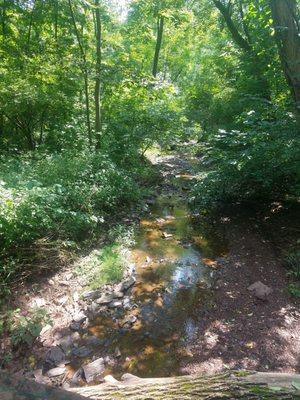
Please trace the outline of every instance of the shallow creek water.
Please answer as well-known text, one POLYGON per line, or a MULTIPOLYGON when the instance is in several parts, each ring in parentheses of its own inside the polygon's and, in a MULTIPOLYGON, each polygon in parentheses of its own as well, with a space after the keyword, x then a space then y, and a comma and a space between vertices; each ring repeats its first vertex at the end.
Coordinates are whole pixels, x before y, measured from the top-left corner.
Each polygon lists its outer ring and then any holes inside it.
POLYGON ((197 309, 204 307, 209 309, 211 302, 210 286, 217 257, 221 257, 227 252, 221 233, 202 221, 196 216, 189 213, 185 194, 192 178, 189 174, 183 173, 175 176, 171 174, 167 185, 149 208, 144 218, 141 219, 132 256, 133 261, 136 265, 136 275, 137 281, 131 292, 136 307, 125 312, 125 316, 134 315, 138 320, 128 329, 120 328, 119 321, 124 320, 124 310, 117 313, 114 318, 108 317, 97 318, 89 328, 89 333, 103 340, 101 355, 118 353, 118 362, 108 368, 107 372, 117 377, 128 372, 144 377, 180 375, 180 363, 187 357, 192 357, 188 346, 193 342, 197 324, 197 309))

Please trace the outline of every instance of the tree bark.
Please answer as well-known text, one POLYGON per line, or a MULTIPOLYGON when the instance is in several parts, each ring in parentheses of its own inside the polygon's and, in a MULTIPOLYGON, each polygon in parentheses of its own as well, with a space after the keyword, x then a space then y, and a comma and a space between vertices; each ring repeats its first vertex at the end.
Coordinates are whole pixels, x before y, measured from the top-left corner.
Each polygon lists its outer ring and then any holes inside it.
POLYGON ((101 50, 102 32, 101 19, 99 5, 99 0, 95 0, 95 22, 96 44, 96 70, 95 87, 95 91, 94 95, 95 99, 95 123, 96 145, 96 149, 100 149, 101 145, 102 122, 101 119, 101 92, 100 94, 101 86, 101 56, 102 58, 101 50))
POLYGON ((284 73, 292 94, 298 114, 300 113, 300 27, 300 23, 296 0, 270 0, 270 4, 279 53, 284 73))
POLYGON ((155 50, 153 62, 153 66, 152 73, 154 77, 156 77, 158 72, 159 55, 160 53, 162 43, 164 26, 164 17, 162 16, 158 16, 157 19, 157 36, 155 50))
POLYGON ((0 399, 29 400, 83 400, 87 398, 98 400, 120 400, 124 399, 137 400, 191 400, 219 400, 223 399, 264 400, 279 399, 286 400, 299 399, 299 391, 295 390, 295 385, 298 386, 300 382, 300 375, 269 373, 253 373, 231 372, 211 376, 195 375, 179 377, 142 379, 126 373, 120 382, 111 377, 106 377, 105 383, 95 386, 89 386, 70 389, 66 391, 22 379, 16 379, 1 371, 0 376, 0 399))
POLYGON ((88 138, 90 147, 92 146, 92 135, 91 131, 90 114, 89 96, 88 79, 88 70, 86 56, 78 29, 73 9, 72 2, 71 0, 68 0, 69 7, 73 24, 74 29, 77 40, 81 55, 83 64, 82 69, 84 81, 85 100, 86 116, 88 134, 88 138))

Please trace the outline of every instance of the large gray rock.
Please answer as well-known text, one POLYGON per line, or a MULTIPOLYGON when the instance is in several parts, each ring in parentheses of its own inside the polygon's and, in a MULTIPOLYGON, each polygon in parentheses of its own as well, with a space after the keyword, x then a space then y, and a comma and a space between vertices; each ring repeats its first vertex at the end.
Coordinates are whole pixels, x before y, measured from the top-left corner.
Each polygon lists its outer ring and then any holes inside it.
POLYGON ((257 281, 248 287, 248 290, 252 292, 256 298, 262 300, 266 300, 268 296, 272 293, 272 289, 268 286, 259 281, 257 281))
POLYGON ((50 348, 46 355, 45 362, 49 363, 50 365, 57 366, 61 364, 61 363, 65 361, 65 354, 62 349, 58 346, 56 346, 51 348, 50 348))
POLYGON ((42 367, 42 373, 45 374, 51 369, 55 367, 62 366, 65 362, 65 354, 62 349, 58 346, 55 346, 50 348, 46 354, 45 360, 42 367))
POLYGON ((103 358, 100 358, 84 366, 83 367, 84 375, 87 382, 88 383, 89 383, 95 380, 95 379, 103 374, 105 370, 105 363, 103 358))

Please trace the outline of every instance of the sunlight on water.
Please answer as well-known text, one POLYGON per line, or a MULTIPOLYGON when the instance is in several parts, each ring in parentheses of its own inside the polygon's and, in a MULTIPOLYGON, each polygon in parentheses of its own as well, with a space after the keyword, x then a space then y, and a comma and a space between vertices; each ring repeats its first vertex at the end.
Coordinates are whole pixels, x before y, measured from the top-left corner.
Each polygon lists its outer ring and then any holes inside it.
POLYGON ((152 207, 147 218, 141 220, 140 226, 132 256, 137 268, 137 282, 132 291, 136 308, 125 313, 119 317, 126 319, 126 314, 135 315, 138 319, 131 329, 121 329, 116 322, 108 318, 98 318, 90 330, 94 335, 104 339, 104 346, 113 354, 117 345, 125 362, 111 367, 110 373, 117 377, 125 372, 135 373, 141 376, 158 376, 179 374, 180 360, 191 356, 188 346, 193 340, 197 322, 196 308, 206 307, 207 301, 210 297, 209 284, 211 277, 211 270, 216 264, 215 257, 222 255, 227 251, 221 238, 211 230, 206 235, 206 226, 193 222, 183 199, 175 194, 160 195, 152 207))

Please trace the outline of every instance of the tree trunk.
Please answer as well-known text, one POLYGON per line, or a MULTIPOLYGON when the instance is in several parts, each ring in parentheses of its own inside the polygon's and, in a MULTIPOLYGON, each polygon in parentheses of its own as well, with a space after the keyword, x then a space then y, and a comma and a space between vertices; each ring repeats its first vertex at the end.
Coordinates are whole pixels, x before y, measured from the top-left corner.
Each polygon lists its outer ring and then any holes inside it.
POLYGON ((30 15, 29 25, 28 29, 27 40, 27 54, 31 53, 30 52, 30 46, 31 34, 32 30, 33 20, 36 4, 36 0, 33 1, 32 9, 30 15))
POLYGON ((158 72, 158 68, 159 56, 161 48, 163 35, 164 23, 164 17, 162 16, 158 16, 157 21, 157 37, 155 51, 153 62, 153 66, 152 73, 154 77, 156 77, 158 72))
POLYGON ((100 94, 101 76, 101 46, 102 34, 101 19, 99 5, 99 0, 95 0, 95 16, 96 14, 95 22, 96 44, 96 70, 95 87, 95 91, 94 95, 95 99, 95 123, 96 145, 96 149, 100 149, 101 145, 102 122, 101 119, 101 98, 100 94))
POLYGON ((246 22, 244 18, 243 4, 242 0, 239 0, 237 5, 240 16, 243 33, 240 32, 239 28, 233 19, 230 9, 231 4, 230 2, 226 5, 220 0, 213 0, 216 7, 222 15, 226 24, 227 28, 230 33, 233 40, 236 44, 244 53, 244 57, 247 63, 251 65, 252 75, 257 83, 257 89, 264 99, 270 100, 271 97, 269 81, 267 79, 264 75, 266 69, 266 65, 263 61, 262 57, 257 54, 253 48, 251 41, 250 33, 246 22))
POLYGON ((300 26, 299 15, 298 13, 296 0, 270 0, 270 4, 275 32, 280 56, 283 69, 286 79, 291 91, 292 95, 298 114, 300 113, 300 26))
POLYGON ((77 26, 75 17, 71 0, 68 0, 69 7, 73 24, 74 29, 78 44, 82 58, 83 65, 82 68, 83 76, 84 80, 85 98, 86 117, 88 134, 89 144, 91 148, 92 145, 92 135, 91 131, 90 114, 89 96, 88 81, 88 72, 86 56, 81 40, 81 39, 77 26))
POLYGON ((1 23, 2 29, 2 34, 4 41, 6 37, 6 18, 7 0, 3 0, 2 7, 1 23))
POLYGON ((264 400, 279 399, 286 400, 299 399, 299 392, 294 388, 300 384, 300 375, 268 373, 253 373, 231 372, 210 376, 196 375, 167 378, 141 379, 129 374, 125 374, 120 382, 111 377, 106 377, 105 383, 95 386, 89 386, 70 389, 66 391, 22 379, 16 379, 1 371, 0 376, 0 399, 29 400, 82 400, 89 398, 96 400, 162 400, 195 400, 218 400, 225 399, 264 400))
POLYGON ((54 7, 54 37, 57 44, 58 38, 58 19, 59 7, 58 0, 55 0, 54 7))
POLYGON ((248 40, 248 38, 244 38, 240 32, 239 31, 234 22, 230 13, 229 6, 224 5, 221 0, 213 0, 213 1, 215 5, 223 16, 224 19, 228 29, 229 30, 234 41, 240 48, 247 52, 253 51, 252 50, 252 48, 248 40))

